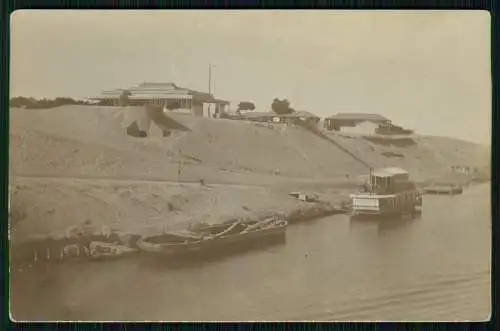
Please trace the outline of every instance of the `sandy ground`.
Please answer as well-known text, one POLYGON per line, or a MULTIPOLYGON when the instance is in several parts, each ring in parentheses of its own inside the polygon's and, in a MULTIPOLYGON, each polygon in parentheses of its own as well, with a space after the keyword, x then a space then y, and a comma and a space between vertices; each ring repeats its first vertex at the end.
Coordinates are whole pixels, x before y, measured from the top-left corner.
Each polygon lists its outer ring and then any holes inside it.
MULTIPOLYGON (((62 179, 18 178, 18 189, 12 197, 12 208, 24 212, 12 228, 12 238, 20 241, 34 234, 58 237, 65 234, 69 227, 91 220, 97 232, 103 227, 129 234, 151 234, 169 230, 182 230, 191 224, 200 222, 215 223, 238 217, 266 217, 280 212, 287 213, 299 208, 306 208, 309 204, 288 196, 286 190, 278 188, 240 185, 216 185, 203 187, 198 184, 130 181, 62 179)), ((327 194, 322 194, 322 198, 338 202, 341 195, 332 191, 327 194)))
MULTIPOLYGON (((124 130, 131 117, 126 116, 140 108, 70 106, 51 109, 35 110, 11 109, 10 156, 10 175, 13 192, 11 200, 12 210, 18 217, 11 230, 14 239, 59 232, 89 219, 97 226, 103 225, 119 229, 124 232, 152 232, 160 229, 182 227, 192 222, 203 221, 218 222, 231 217, 290 210, 301 207, 301 203, 286 194, 292 190, 308 190, 322 192, 326 200, 336 203, 345 192, 340 189, 368 171, 364 166, 332 144, 299 127, 261 124, 228 120, 214 120, 178 114, 170 116, 191 130, 187 132, 174 132, 169 138, 162 137, 159 129, 152 123, 149 138, 134 138, 126 135, 124 130), (195 183, 203 180, 211 187, 205 188, 195 183)), ((360 137, 350 138, 333 135, 337 142, 375 166, 400 166, 410 171, 416 181, 442 180, 449 176, 449 166, 454 165, 476 166, 486 170, 489 162, 488 150, 472 143, 446 138, 415 136, 416 145, 406 147, 386 146, 366 141, 360 137), (386 157, 383 153, 389 151, 404 157, 386 157)))

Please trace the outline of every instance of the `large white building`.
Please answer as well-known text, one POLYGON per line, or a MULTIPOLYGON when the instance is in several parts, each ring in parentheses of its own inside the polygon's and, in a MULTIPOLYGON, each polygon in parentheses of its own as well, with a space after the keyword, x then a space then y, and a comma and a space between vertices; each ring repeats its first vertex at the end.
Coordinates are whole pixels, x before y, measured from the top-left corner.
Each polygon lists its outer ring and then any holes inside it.
POLYGON ((165 111, 172 110, 170 111, 191 113, 196 116, 216 117, 220 114, 226 112, 229 102, 224 100, 217 99, 211 94, 180 87, 170 82, 165 83, 159 82, 146 82, 128 89, 118 89, 103 91, 100 96, 91 99, 98 101, 109 101, 109 105, 120 105, 120 99, 125 91, 128 95, 126 105, 137 105, 152 104, 162 106, 165 111), (171 106, 175 103, 175 107, 171 106))

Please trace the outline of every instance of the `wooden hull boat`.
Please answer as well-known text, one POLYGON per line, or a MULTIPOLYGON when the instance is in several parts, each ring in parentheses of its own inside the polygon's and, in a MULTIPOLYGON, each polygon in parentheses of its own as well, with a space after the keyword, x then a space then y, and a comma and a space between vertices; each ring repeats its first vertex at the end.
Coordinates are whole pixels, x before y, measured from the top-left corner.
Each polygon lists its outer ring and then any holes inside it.
POLYGON ((152 253, 158 253, 167 256, 176 256, 197 255, 205 256, 209 254, 220 253, 228 253, 244 249, 266 246, 272 244, 283 242, 285 238, 288 222, 284 220, 269 219, 264 221, 244 223, 239 221, 228 222, 216 225, 211 225, 193 232, 189 235, 174 233, 167 233, 160 235, 145 237, 141 238, 137 241, 137 245, 140 250, 152 253))

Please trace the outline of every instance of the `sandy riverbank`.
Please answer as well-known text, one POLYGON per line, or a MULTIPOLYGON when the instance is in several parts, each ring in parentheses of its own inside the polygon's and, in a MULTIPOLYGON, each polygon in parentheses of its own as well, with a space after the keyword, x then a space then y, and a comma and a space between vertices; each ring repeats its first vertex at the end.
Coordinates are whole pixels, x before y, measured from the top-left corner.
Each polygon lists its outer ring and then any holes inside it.
MULTIPOLYGON (((185 228, 194 222, 219 222, 235 217, 258 217, 276 213, 288 214, 312 206, 288 196, 289 191, 303 190, 318 193, 321 199, 336 205, 354 188, 358 176, 367 173, 366 167, 337 147, 300 127, 262 124, 227 120, 213 120, 176 114, 169 115, 190 130, 182 132, 173 131, 170 137, 163 137, 159 129, 152 124, 149 137, 140 139, 127 136, 124 129, 128 113, 136 108, 70 106, 52 109, 32 110, 15 109, 11 110, 10 176, 13 189, 11 204, 14 217, 11 226, 11 240, 15 242, 43 236, 58 237, 89 219, 97 229, 105 227, 125 233, 147 234, 165 230, 185 228), (199 186, 199 179, 204 180, 208 187, 199 186)), ((414 136, 412 145, 400 146, 366 140, 361 137, 333 136, 337 142, 356 155, 370 161, 376 167, 399 166, 409 170, 415 180, 422 183, 443 182, 454 183, 468 181, 464 176, 450 174, 449 169, 453 164, 487 169, 489 158, 486 148, 470 143, 447 138, 414 136)))
POLYGON ((166 231, 174 231, 185 230, 194 224, 205 223, 217 223, 237 218, 249 220, 266 218, 278 214, 292 221, 299 221, 304 218, 318 217, 330 215, 347 195, 348 191, 330 190, 317 191, 320 201, 314 203, 301 201, 288 195, 289 191, 284 188, 274 187, 235 185, 218 185, 180 184, 161 182, 113 182, 73 179, 57 180, 29 178, 18 180, 16 192, 13 196, 15 210, 23 210, 23 214, 12 217, 11 240, 11 263, 19 266, 33 262, 34 256, 58 260, 68 245, 89 240, 106 241, 118 239, 124 245, 133 248, 133 241, 140 236, 157 234, 166 231), (45 196, 45 205, 37 203, 41 196, 45 196), (80 210, 75 214, 75 207, 80 210))
MULTIPOLYGON (((69 228, 89 220, 95 225, 96 230, 105 227, 126 233, 149 234, 166 230, 182 230, 196 222, 217 223, 236 217, 250 218, 255 217, 264 217, 278 213, 288 214, 295 210, 311 207, 311 203, 302 202, 288 195, 286 188, 236 185, 216 185, 182 184, 155 182, 142 183, 132 182, 95 182, 91 180, 67 180, 58 182, 50 179, 18 179, 17 188, 12 197, 13 208, 24 212, 13 222, 12 235, 13 241, 31 236, 62 236, 69 228), (43 196, 45 201, 43 205, 36 201, 43 196)), ((344 196, 341 191, 319 191, 321 200, 337 205, 344 196)))

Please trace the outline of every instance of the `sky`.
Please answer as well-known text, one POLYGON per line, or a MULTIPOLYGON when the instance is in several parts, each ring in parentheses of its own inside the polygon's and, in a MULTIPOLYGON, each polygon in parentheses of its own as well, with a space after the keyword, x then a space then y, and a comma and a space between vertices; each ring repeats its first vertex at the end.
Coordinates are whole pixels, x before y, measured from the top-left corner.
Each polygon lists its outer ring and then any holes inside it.
POLYGON ((259 111, 269 111, 273 98, 287 98, 295 109, 308 111, 323 117, 344 112, 378 113, 389 118, 395 123, 425 134, 449 136, 482 143, 490 143, 491 137, 490 14, 485 11, 332 11, 321 10, 243 11, 115 11, 24 10, 14 12, 11 17, 11 59, 10 86, 11 96, 53 97, 62 96, 85 98, 98 95, 102 90, 133 87, 143 82, 173 82, 180 86, 208 92, 208 67, 211 62, 215 96, 234 102, 253 101, 259 111))

